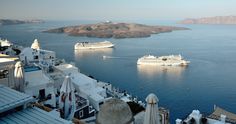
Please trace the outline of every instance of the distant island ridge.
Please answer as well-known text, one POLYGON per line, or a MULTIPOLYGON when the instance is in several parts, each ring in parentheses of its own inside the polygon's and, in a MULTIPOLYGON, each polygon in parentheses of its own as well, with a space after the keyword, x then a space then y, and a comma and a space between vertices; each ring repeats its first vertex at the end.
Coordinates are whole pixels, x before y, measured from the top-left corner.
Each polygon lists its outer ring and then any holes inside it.
POLYGON ((216 16, 214 17, 207 17, 195 19, 191 19, 191 18, 183 20, 177 23, 182 24, 236 24, 236 16, 216 16))
POLYGON ((127 38, 146 37, 150 37, 152 33, 153 34, 157 34, 159 33, 170 32, 176 30, 188 30, 188 28, 181 27, 165 26, 151 26, 142 24, 130 23, 116 23, 108 21, 106 22, 105 22, 94 24, 88 24, 73 26, 62 27, 53 29, 50 29, 42 32, 53 33, 65 33, 69 35, 78 36, 94 37, 101 38, 127 38))
POLYGON ((8 19, 0 19, 0 25, 12 25, 21 24, 36 23, 42 23, 45 21, 37 19, 31 20, 22 20, 8 19))

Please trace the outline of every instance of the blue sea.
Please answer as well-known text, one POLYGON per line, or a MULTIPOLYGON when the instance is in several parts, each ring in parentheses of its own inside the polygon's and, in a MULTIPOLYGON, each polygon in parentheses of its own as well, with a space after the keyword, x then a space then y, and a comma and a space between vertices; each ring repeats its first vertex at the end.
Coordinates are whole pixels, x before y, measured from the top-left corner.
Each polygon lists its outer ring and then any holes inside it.
POLYGON ((48 21, 38 24, 28 24, 0 26, 0 37, 7 39, 16 44, 30 47, 34 39, 37 38, 41 44, 41 48, 55 51, 58 58, 64 59, 68 62, 74 62, 81 72, 94 77, 99 80, 112 83, 114 86, 127 91, 144 102, 146 97, 150 93, 155 93, 159 99, 159 106, 170 109, 170 119, 173 124, 176 118, 184 118, 194 109, 198 109, 205 115, 210 114, 213 110, 213 106, 217 105, 224 108, 229 111, 236 113, 236 29, 236 25, 184 25, 176 24, 175 21, 154 20, 132 21, 133 22, 154 25, 168 25, 186 27, 192 30, 187 30, 175 31, 168 33, 156 34, 146 38, 128 38, 124 39, 102 38, 93 38, 69 36, 65 34, 41 33, 45 30, 64 26, 95 23, 100 21, 89 21, 81 20, 77 21, 48 21), (153 67, 137 66, 136 62, 138 58, 149 54, 158 56, 174 54, 181 54, 187 60, 191 61, 190 65, 186 67, 153 67), (107 40, 115 44, 115 48, 111 49, 87 51, 74 51, 74 44, 79 41, 89 41, 93 42, 107 40), (103 60, 103 56, 109 57, 103 60))

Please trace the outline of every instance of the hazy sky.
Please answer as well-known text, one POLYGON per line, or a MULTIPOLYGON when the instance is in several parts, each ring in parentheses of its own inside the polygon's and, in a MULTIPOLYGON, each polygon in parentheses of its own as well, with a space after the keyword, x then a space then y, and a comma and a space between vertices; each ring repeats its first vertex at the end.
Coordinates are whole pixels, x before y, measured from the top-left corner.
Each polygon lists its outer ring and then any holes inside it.
POLYGON ((228 15, 236 15, 236 0, 0 0, 0 18, 19 19, 36 19, 65 20, 78 20, 82 19, 95 20, 104 19, 108 20, 123 19, 179 19, 183 18, 196 17, 215 16, 219 15, 223 16, 228 15))

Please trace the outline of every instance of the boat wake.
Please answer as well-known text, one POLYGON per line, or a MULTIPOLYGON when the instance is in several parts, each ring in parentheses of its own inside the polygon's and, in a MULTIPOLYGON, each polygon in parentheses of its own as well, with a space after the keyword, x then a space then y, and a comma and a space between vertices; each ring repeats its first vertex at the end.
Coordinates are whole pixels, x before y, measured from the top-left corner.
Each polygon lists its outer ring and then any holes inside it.
POLYGON ((104 59, 131 59, 133 57, 124 57, 112 56, 105 56, 105 55, 101 57, 104 59))

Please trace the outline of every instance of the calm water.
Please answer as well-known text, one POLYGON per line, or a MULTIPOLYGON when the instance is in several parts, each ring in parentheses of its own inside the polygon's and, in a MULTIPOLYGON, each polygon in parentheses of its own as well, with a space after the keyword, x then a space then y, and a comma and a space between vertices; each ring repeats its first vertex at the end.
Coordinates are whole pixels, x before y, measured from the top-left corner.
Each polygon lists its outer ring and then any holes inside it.
POLYGON ((194 109, 198 109, 205 114, 212 112, 214 104, 236 113, 236 33, 236 25, 178 25, 171 21, 136 21, 141 23, 154 24, 176 25, 191 28, 191 30, 179 31, 154 35, 148 38, 114 39, 104 39, 68 36, 64 34, 55 34, 41 33, 41 31, 51 28, 69 25, 92 23, 96 21, 80 21, 54 22, 53 21, 40 24, 29 24, 6 26, 0 26, 0 37, 5 38, 17 44, 25 46, 30 46, 35 37, 40 41, 42 48, 45 49, 56 51, 58 58, 63 58, 68 62, 72 61, 78 66, 83 73, 92 75, 99 80, 110 82, 115 86, 128 91, 142 100, 144 100, 147 95, 152 92, 156 94, 160 100, 159 104, 164 107, 169 108, 171 113, 171 122, 174 123, 175 118, 183 118, 194 109), (178 54, 183 55, 186 59, 192 62, 187 68, 179 67, 145 67, 141 66, 137 67, 136 62, 138 58, 147 54, 161 55, 178 54), (97 51, 84 51, 80 52, 72 50, 76 41, 101 41, 108 40, 112 42, 116 45, 114 49, 109 49, 97 51), (102 58, 103 55, 111 57, 107 59, 102 58))

